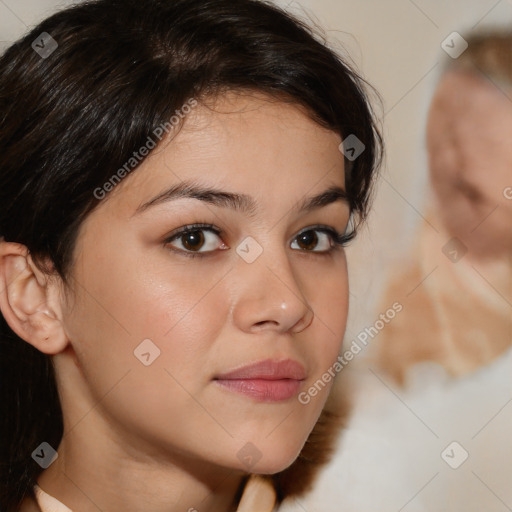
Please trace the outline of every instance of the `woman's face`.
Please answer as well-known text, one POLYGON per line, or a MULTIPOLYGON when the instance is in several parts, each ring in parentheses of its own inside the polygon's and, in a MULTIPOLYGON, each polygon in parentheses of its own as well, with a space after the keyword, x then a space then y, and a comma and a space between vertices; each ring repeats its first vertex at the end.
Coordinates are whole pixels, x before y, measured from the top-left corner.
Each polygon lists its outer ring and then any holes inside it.
POLYGON ((331 194, 328 204, 300 210, 302 203, 334 186, 344 189, 344 167, 340 136, 317 125, 296 107, 266 99, 262 95, 244 96, 231 93, 220 98, 213 109, 197 105, 173 140, 156 149, 135 172, 125 178, 84 221, 79 232, 72 275, 73 298, 66 303, 62 318, 71 345, 55 358, 67 427, 90 428, 92 436, 107 431, 110 444, 129 456, 192 464, 208 462, 239 470, 264 473, 282 471, 296 458, 320 414, 332 382, 305 405, 297 399, 331 367, 340 349, 345 329, 348 303, 347 269, 344 248, 331 249, 331 235, 316 230, 318 225, 344 233, 350 215, 347 201, 331 194), (271 364, 231 379, 224 375, 234 369, 267 360, 293 360, 303 367, 305 375, 285 364, 276 375, 271 364), (206 194, 198 198, 164 195, 171 188, 187 185, 223 191, 225 195, 206 194), (213 225, 213 229, 197 228, 194 233, 179 236, 181 228, 198 223, 213 225), (254 203, 253 208, 229 198, 226 194, 237 194, 254 203), (307 227, 306 237, 297 237, 307 227))
POLYGON ((439 83, 431 105, 427 129, 430 175, 439 203, 440 213, 450 233, 461 237, 475 253, 496 255, 510 252, 512 245, 510 234, 510 224, 512 220, 512 202, 507 195, 511 185, 512 149, 509 135, 512 129, 512 103, 506 93, 510 91, 500 89, 485 78, 459 71, 451 71, 446 74, 439 83))

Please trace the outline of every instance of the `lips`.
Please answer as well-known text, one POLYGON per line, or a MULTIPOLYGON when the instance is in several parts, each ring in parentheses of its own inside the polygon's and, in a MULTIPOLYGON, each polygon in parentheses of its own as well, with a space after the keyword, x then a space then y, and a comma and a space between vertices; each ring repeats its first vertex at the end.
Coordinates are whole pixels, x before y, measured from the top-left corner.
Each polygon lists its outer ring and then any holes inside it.
POLYGON ((213 380, 225 389, 251 397, 259 401, 272 402, 286 400, 297 394, 302 382, 306 377, 306 372, 302 364, 290 359, 282 360, 267 359, 256 363, 237 368, 216 376, 213 380))

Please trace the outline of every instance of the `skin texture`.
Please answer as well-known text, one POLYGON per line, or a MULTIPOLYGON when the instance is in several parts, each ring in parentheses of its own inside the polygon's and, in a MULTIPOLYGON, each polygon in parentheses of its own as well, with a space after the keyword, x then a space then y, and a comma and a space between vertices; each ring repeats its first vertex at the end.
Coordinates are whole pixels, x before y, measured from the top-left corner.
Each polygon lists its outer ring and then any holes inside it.
POLYGON ((349 206, 342 200, 304 214, 293 209, 297 203, 334 185, 344 188, 344 162, 339 148, 340 136, 313 123, 300 108, 255 94, 227 94, 218 98, 215 105, 195 107, 173 140, 160 146, 99 205, 81 225, 69 290, 57 279, 49 279, 38 270, 21 244, 0 244, 1 281, 0 305, 6 319, 19 336, 54 358, 66 427, 57 460, 37 479, 40 486, 72 509, 82 512, 105 510, 169 512, 194 508, 203 512, 232 510, 235 493, 248 469, 236 454, 250 441, 262 456, 250 472, 273 473, 283 470, 295 460, 319 416, 333 381, 305 406, 296 397, 276 403, 262 402, 221 388, 212 379, 221 372, 264 359, 295 359, 305 366, 307 376, 299 391, 307 390, 336 360, 344 335, 348 305, 348 283, 345 253, 342 247, 328 254, 330 236, 317 232, 319 242, 310 249, 301 246, 296 237, 304 228, 324 224, 343 234, 349 221, 349 206), (189 178, 219 189, 251 195, 258 207, 251 215, 188 198, 162 203, 135 215, 136 208, 171 186, 189 178), (222 230, 220 237, 204 230, 207 256, 191 258, 170 249, 186 251, 183 238, 166 244, 165 239, 178 228, 198 222, 212 224, 222 230), (263 253, 250 265, 237 254, 236 247, 249 235, 261 245, 263 253), (133 354, 143 339, 150 339, 162 351, 150 366, 144 366, 133 354))
POLYGON ((442 78, 437 88, 430 108, 427 131, 430 176, 442 220, 450 233, 460 238, 468 248, 468 257, 478 259, 494 259, 512 251, 512 236, 510 230, 512 219, 512 192, 511 188, 512 148, 509 135, 512 131, 512 104, 510 91, 499 88, 484 77, 460 71, 450 71, 442 78), (509 192, 507 198, 503 192, 508 188, 509 192))

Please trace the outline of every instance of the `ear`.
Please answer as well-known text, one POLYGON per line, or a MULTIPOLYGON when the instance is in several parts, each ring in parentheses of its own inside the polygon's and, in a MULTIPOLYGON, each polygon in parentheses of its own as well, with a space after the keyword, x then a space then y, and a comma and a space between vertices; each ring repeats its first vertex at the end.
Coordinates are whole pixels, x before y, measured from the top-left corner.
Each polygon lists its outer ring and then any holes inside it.
POLYGON ((17 243, 7 242, 0 238, 0 309, 3 316, 10 327, 19 337, 26 341, 45 354, 56 354, 64 350, 68 343, 62 321, 61 296, 59 287, 60 279, 52 279, 37 268, 26 246, 17 243))

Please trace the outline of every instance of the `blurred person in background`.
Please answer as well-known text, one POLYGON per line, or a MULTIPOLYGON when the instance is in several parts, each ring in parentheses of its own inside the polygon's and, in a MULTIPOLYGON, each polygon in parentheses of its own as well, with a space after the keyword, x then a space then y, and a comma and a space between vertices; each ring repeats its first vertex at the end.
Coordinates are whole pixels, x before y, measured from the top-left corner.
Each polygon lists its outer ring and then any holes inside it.
POLYGON ((463 376, 491 363, 506 353, 512 341, 512 32, 468 36, 468 47, 461 56, 448 64, 438 84, 430 107, 426 132, 430 180, 434 197, 430 204, 408 267, 394 274, 383 299, 383 305, 400 300, 405 309, 379 334, 378 357, 380 365, 400 383, 405 385, 410 373, 417 363, 435 362, 453 376, 463 376))

